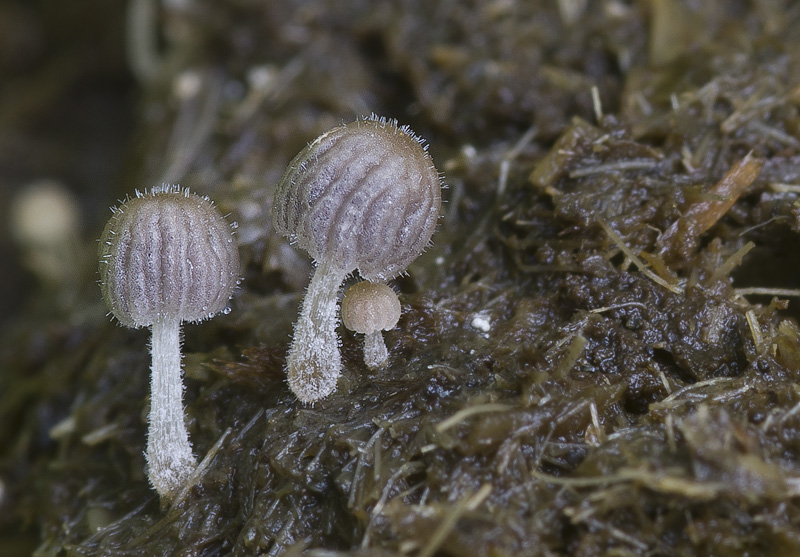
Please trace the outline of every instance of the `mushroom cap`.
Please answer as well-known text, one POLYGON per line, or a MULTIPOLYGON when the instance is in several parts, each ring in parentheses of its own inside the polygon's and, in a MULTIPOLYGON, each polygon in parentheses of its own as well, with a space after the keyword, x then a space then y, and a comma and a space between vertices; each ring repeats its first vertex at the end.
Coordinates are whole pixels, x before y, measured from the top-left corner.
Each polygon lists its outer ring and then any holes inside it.
POLYGON ((345 327, 358 333, 367 334, 382 330, 389 330, 395 327, 401 314, 401 306, 398 298, 393 289, 385 284, 362 281, 351 286, 345 293, 341 307, 341 316, 345 327))
POLYGON ((103 297, 114 316, 124 325, 131 327, 149 326, 161 319, 178 319, 182 321, 201 321, 223 310, 239 280, 239 253, 231 228, 209 198, 199 196, 177 186, 165 185, 127 200, 116 210, 104 229, 99 245, 100 284, 103 297))
POLYGON ((61 183, 45 178, 27 185, 13 200, 10 213, 12 234, 25 246, 56 246, 71 241, 78 234, 80 219, 80 208, 74 196, 61 183))
POLYGON ((383 281, 400 274, 426 247, 435 228, 441 205, 441 182, 431 158, 421 140, 408 127, 398 127, 397 121, 371 116, 333 129, 317 138, 293 159, 277 187, 273 208, 273 223, 277 231, 304 249, 318 262, 324 261, 346 274, 357 269, 368 280, 383 281))

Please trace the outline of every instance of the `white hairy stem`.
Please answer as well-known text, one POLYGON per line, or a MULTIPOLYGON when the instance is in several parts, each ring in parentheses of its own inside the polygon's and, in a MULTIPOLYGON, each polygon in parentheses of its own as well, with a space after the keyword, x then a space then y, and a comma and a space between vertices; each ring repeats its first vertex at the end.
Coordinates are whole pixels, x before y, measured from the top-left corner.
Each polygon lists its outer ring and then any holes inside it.
POLYGON ((302 403, 312 403, 328 396, 335 390, 342 366, 339 348, 339 340, 336 330, 338 323, 338 291, 347 273, 333 266, 322 263, 316 269, 310 282, 294 332, 293 340, 287 358, 288 385, 302 403))
POLYGON ((151 397, 146 455, 148 476, 151 484, 163 499, 169 500, 185 485, 197 464, 193 455, 185 423, 180 346, 180 321, 176 319, 160 319, 153 323, 151 345, 152 362, 151 369, 151 397))
POLYGON ((371 369, 377 369, 385 366, 388 361, 388 352, 382 336, 382 332, 380 330, 365 334, 364 343, 364 363, 371 369))

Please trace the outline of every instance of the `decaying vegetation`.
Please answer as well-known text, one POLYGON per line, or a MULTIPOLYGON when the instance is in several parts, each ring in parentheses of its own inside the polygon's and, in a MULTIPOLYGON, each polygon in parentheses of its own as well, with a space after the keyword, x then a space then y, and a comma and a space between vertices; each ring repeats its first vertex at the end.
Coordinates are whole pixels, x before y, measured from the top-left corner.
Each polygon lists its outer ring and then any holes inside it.
MULTIPOLYGON (((100 37, 127 37, 130 61, 121 59, 122 44, 97 53, 90 70, 2 64, 22 90, 45 89, 42 97, 1 97, 5 129, 20 133, 37 129, 10 108, 26 101, 29 117, 67 106, 68 91, 131 67, 141 95, 133 107, 124 78, 103 97, 134 122, 94 141, 125 156, 112 189, 105 165, 72 184, 86 211, 84 284, 68 296, 54 287, 7 279, 30 296, 7 321, 0 351, 0 533, 0 554, 24 547, 38 555, 272 555, 312 550, 311 555, 790 555, 800 553, 800 349, 798 324, 800 211, 800 6, 787 0, 684 2, 678 0, 525 2, 521 1, 269 2, 191 0, 180 2, 132 2, 126 19, 86 22, 87 30, 117 24, 100 37), (291 157, 322 131, 370 112, 398 118, 428 140, 433 158, 445 175, 447 204, 433 246, 395 284, 404 308, 398 327, 384 334, 391 362, 377 372, 365 368, 359 336, 341 328, 344 369, 338 392, 313 406, 300 406, 284 384, 285 353, 311 265, 272 231, 269 219, 273 190, 291 157), (185 332, 188 425, 203 475, 163 510, 143 474, 148 360, 143 332, 124 331, 104 318, 91 254, 110 205, 125 193, 163 181, 180 183, 212 198, 237 221, 245 274, 229 315, 185 332)), ((4 8, 28 26, 57 24, 32 10, 4 8)), ((57 174, 62 159, 51 155, 37 172, 57 174)), ((94 155, 63 144, 70 154, 89 166, 94 155)), ((72 63, 89 50, 77 48, 64 54, 72 63)), ((27 171, 3 172, 14 185, 27 171)))

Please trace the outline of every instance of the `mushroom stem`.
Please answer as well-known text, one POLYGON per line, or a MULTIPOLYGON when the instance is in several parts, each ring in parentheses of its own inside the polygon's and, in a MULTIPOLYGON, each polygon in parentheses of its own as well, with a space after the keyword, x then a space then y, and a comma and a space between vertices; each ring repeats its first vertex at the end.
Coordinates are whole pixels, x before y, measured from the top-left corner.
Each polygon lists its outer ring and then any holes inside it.
POLYGON ((377 369, 385 366, 388 361, 388 351, 384 342, 381 330, 370 332, 365 334, 364 343, 364 363, 371 369, 377 369))
POLYGON ((295 329, 292 343, 287 358, 288 385, 302 403, 312 403, 328 396, 335 390, 342 365, 336 328, 338 324, 338 291, 347 273, 331 265, 320 263, 314 273, 309 285, 295 329))
POLYGON ((162 498, 170 499, 179 489, 185 485, 197 464, 192 452, 186 427, 182 398, 183 394, 180 345, 180 320, 162 318, 154 322, 152 326, 151 352, 152 356, 151 375, 151 396, 147 445, 146 453, 147 471, 150 482, 162 498))

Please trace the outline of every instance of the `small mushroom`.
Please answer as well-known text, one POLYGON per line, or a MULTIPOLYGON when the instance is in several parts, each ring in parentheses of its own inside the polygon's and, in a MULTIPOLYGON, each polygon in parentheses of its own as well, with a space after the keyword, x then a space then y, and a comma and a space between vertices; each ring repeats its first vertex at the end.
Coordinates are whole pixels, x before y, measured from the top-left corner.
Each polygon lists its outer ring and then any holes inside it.
POLYGON ((272 211, 273 223, 277 231, 308 252, 317 264, 303 303, 287 358, 288 384, 301 402, 312 403, 328 396, 334 391, 341 371, 341 359, 336 329, 338 322, 338 291, 346 276, 356 270, 367 280, 383 282, 403 272, 428 244, 437 222, 441 204, 441 180, 422 141, 407 127, 398 127, 397 122, 374 116, 335 128, 317 138, 293 159, 277 187, 272 211))
POLYGON ((27 185, 13 198, 9 212, 11 233, 20 246, 25 264, 47 287, 57 290, 75 292, 81 269, 81 257, 83 250, 80 244, 81 213, 77 199, 62 183, 48 179, 41 179, 27 185))
POLYGON ((99 254, 102 295, 112 314, 126 327, 151 327, 151 399, 146 454, 148 479, 164 501, 169 501, 188 480, 196 466, 185 423, 181 370, 180 329, 182 321, 199 322, 224 310, 239 280, 239 254, 231 228, 210 200, 176 186, 163 185, 129 199, 115 209, 103 232, 99 246, 99 254))
POLYGON ((376 369, 385 366, 388 361, 388 352, 382 336, 382 331, 394 328, 399 320, 401 313, 401 306, 398 298, 393 289, 385 284, 363 281, 355 284, 348 288, 342 300, 341 313, 344 326, 348 329, 365 335, 364 344, 364 362, 371 369, 376 369))

